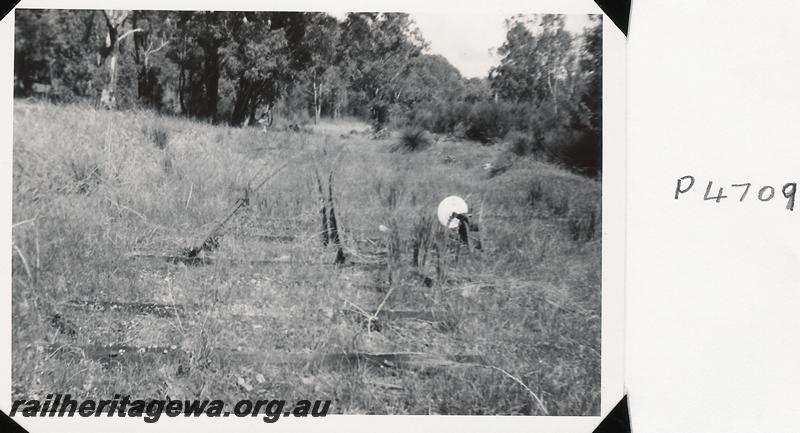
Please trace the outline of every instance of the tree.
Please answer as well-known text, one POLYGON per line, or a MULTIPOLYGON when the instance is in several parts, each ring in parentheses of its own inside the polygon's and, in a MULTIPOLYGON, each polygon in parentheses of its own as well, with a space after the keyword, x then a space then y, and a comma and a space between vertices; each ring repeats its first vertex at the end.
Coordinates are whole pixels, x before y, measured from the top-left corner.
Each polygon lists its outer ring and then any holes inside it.
POLYGON ((540 98, 538 94, 540 87, 537 82, 540 74, 535 68, 535 48, 536 42, 533 35, 523 22, 507 20, 508 29, 505 42, 497 51, 502 56, 500 64, 490 70, 489 78, 492 88, 501 99, 514 101, 534 101, 540 98))
POLYGON ((304 33, 300 44, 294 50, 297 63, 295 67, 301 69, 304 81, 308 82, 310 100, 315 124, 319 122, 322 110, 323 102, 329 97, 339 71, 335 66, 336 57, 339 46, 339 28, 337 20, 326 13, 311 13, 304 14, 303 27, 304 33))
POLYGON ((349 82, 352 95, 352 102, 361 107, 370 107, 379 127, 389 104, 394 104, 402 93, 397 84, 397 80, 408 71, 410 60, 420 55, 427 45, 409 15, 404 13, 350 13, 342 24, 341 50, 339 62, 349 82))
POLYGON ((52 69, 50 64, 47 60, 52 52, 53 34, 53 29, 45 24, 47 11, 35 10, 17 9, 15 20, 15 59, 14 63, 15 83, 15 91, 26 95, 32 92, 33 84, 46 80, 49 85, 52 79, 52 69))
POLYGON ((335 64, 326 70, 324 81, 326 83, 327 93, 323 98, 323 106, 328 107, 328 114, 334 118, 338 118, 346 107, 348 103, 349 94, 348 87, 349 83, 344 75, 343 68, 339 65, 335 64))
POLYGON ((105 44, 99 49, 98 56, 98 65, 103 64, 108 72, 108 80, 103 90, 101 102, 112 108, 116 106, 117 69, 119 53, 119 43, 132 34, 143 30, 138 28, 132 28, 123 32, 125 24, 130 15, 130 11, 118 10, 101 10, 106 26, 105 44))
POLYGON ((195 11, 182 11, 177 13, 173 46, 167 55, 179 65, 178 82, 178 92, 182 112, 214 122, 218 121, 219 88, 221 73, 221 51, 229 37, 228 22, 231 12, 195 11))
POLYGON ((580 78, 583 86, 581 90, 582 102, 590 114, 590 127, 599 132, 602 127, 602 15, 590 15, 591 25, 585 29, 582 36, 583 44, 579 61, 580 71, 580 78))
POLYGON ((590 19, 591 25, 584 30, 582 37, 582 48, 578 62, 578 94, 582 116, 578 116, 579 127, 583 132, 582 140, 578 149, 578 160, 575 165, 587 168, 590 173, 599 174, 602 170, 602 15, 591 15, 590 19))
POLYGON ((152 61, 153 57, 166 48, 169 44, 174 43, 175 23, 175 17, 170 17, 174 13, 163 11, 132 11, 132 26, 143 30, 133 35, 134 45, 133 57, 138 67, 137 76, 137 93, 140 100, 150 107, 160 108, 162 92, 158 77, 160 70, 157 66, 153 68, 152 61))
POLYGON ((15 21, 15 48, 14 69, 16 81, 15 94, 30 95, 33 91, 33 83, 43 83, 52 86, 50 96, 65 100, 70 100, 76 97, 92 97, 94 74, 97 68, 94 61, 97 46, 101 43, 96 30, 95 11, 85 10, 60 11, 56 10, 17 9, 15 21))
POLYGON ((202 68, 203 57, 202 51, 196 41, 197 33, 192 21, 194 12, 177 12, 175 19, 176 33, 172 36, 173 43, 166 47, 165 57, 177 66, 178 70, 177 76, 176 91, 181 114, 199 116, 203 110, 197 108, 205 104, 202 84, 197 77, 202 68))
POLYGON ((406 73, 400 76, 393 85, 395 100, 404 106, 410 108, 417 104, 423 103, 453 101, 462 97, 465 91, 465 81, 458 70, 441 55, 423 54, 410 60, 406 73))
POLYGON ((516 123, 512 128, 526 130, 534 148, 543 149, 549 157, 558 160, 568 166, 589 174, 599 174, 602 168, 601 118, 602 64, 602 30, 596 18, 591 18, 593 25, 586 29, 580 40, 564 29, 564 15, 545 15, 530 17, 518 15, 507 20, 507 39, 498 51, 502 57, 499 65, 491 70, 489 80, 497 99, 513 102, 522 114, 513 116, 523 119, 527 124, 516 123))
POLYGON ((472 103, 484 102, 491 99, 492 94, 489 82, 486 77, 482 78, 471 78, 464 81, 464 91, 461 97, 465 102, 472 103))
POLYGON ((257 108, 262 104, 272 105, 281 96, 287 77, 289 61, 286 29, 293 25, 297 15, 262 13, 239 12, 230 14, 229 21, 230 40, 223 50, 226 76, 232 81, 235 89, 234 105, 229 120, 231 125, 239 126, 254 123, 257 108))
POLYGON ((544 105, 546 97, 555 117, 559 115, 559 91, 568 77, 570 69, 574 69, 574 57, 571 53, 573 36, 564 29, 564 15, 545 14, 539 17, 514 16, 507 21, 508 32, 506 40, 497 52, 502 56, 500 65, 490 71, 490 80, 492 87, 502 99, 518 102, 531 102, 537 106, 544 105), (533 33, 531 29, 536 29, 537 33, 533 33))

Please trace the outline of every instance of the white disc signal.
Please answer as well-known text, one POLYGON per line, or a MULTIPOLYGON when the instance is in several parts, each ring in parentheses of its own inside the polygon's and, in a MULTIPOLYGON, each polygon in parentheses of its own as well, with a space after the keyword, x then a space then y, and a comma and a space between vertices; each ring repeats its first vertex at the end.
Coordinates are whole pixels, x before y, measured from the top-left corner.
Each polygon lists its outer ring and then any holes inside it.
POLYGON ((461 198, 457 196, 450 196, 441 201, 438 207, 437 216, 440 223, 446 227, 451 228, 457 228, 459 223, 457 219, 450 217, 454 214, 466 214, 468 211, 467 203, 461 198))

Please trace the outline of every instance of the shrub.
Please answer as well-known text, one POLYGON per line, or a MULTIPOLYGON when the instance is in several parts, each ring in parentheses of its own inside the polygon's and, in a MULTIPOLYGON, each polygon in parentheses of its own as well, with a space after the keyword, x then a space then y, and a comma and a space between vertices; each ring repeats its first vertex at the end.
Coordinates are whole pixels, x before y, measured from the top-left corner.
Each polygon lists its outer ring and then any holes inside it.
POLYGON ((413 152, 425 150, 433 144, 433 138, 429 132, 423 129, 417 128, 406 128, 401 134, 398 141, 392 149, 394 151, 400 150, 406 152, 413 152))
POLYGON ((600 208, 584 208, 582 209, 576 209, 570 212, 567 218, 567 228, 571 238, 573 241, 587 242, 595 239, 599 233, 601 225, 600 208))
POLYGON ((569 212, 570 206, 569 191, 561 190, 551 190, 552 192, 545 196, 545 203, 554 216, 564 216, 569 212))
POLYGON ((466 137, 466 123, 467 123, 474 104, 462 102, 458 103, 450 103, 440 104, 436 111, 437 117, 432 129, 436 132, 445 133, 451 133, 457 137, 466 137))
POLYGON ((447 102, 420 104, 407 112, 405 118, 405 124, 428 129, 438 133, 447 133, 486 143, 491 143, 502 138, 511 130, 527 131, 532 121, 532 108, 525 104, 502 102, 447 102))
POLYGON ((507 150, 518 156, 534 155, 539 154, 541 150, 531 133, 517 130, 513 130, 508 132, 504 138, 507 144, 507 150))
POLYGON ((156 147, 163 150, 167 147, 169 137, 168 132, 164 127, 159 125, 151 129, 150 136, 156 147))
POLYGON ((600 175, 602 167, 602 149, 600 132, 589 128, 577 115, 556 116, 547 110, 539 110, 529 103, 515 103, 500 101, 464 102, 443 101, 418 104, 396 116, 399 124, 477 141, 488 145, 502 139, 510 152, 520 156, 530 156, 558 164, 576 172, 592 176, 600 175))
POLYGON ((571 211, 571 202, 570 198, 575 194, 575 186, 570 182, 554 179, 549 179, 545 182, 542 178, 535 178, 529 183, 528 194, 528 201, 531 206, 541 208, 547 211, 551 215, 558 217, 566 216, 571 211))
POLYGON ((541 201, 545 195, 545 189, 542 183, 538 181, 532 181, 529 186, 527 195, 528 203, 532 206, 534 206, 541 201))
POLYGON ((162 167, 165 173, 170 175, 173 171, 173 158, 170 152, 166 151, 163 156, 162 161, 162 167))
POLYGON ((417 217, 412 230, 412 266, 424 268, 430 251, 433 247, 434 237, 434 228, 437 226, 433 216, 427 213, 420 213, 417 217))
POLYGON ((602 146, 600 134, 589 129, 561 127, 550 130, 544 134, 543 151, 551 161, 557 162, 574 171, 591 176, 596 176, 602 171, 602 146))
POLYGON ((591 241, 599 237, 601 229, 601 209, 599 205, 599 190, 588 188, 578 180, 563 178, 548 178, 536 177, 530 182, 527 193, 527 197, 529 205, 563 221, 563 228, 571 240, 578 242, 586 242, 591 241))
POLYGON ((485 166, 488 172, 488 178, 492 178, 504 173, 513 166, 514 160, 513 155, 508 152, 503 152, 498 155, 493 161, 485 166))
POLYGON ((79 160, 73 160, 69 161, 69 167, 73 183, 75 188, 75 192, 83 194, 87 193, 101 183, 102 175, 101 169, 96 162, 83 159, 79 160))
POLYGON ((388 209, 396 209, 406 191, 406 184, 401 176, 395 176, 387 179, 381 178, 377 178, 373 185, 373 188, 382 206, 388 209))
POLYGON ((484 143, 489 143, 496 139, 504 136, 510 128, 510 112, 508 104, 502 103, 475 104, 467 122, 466 137, 484 143))
POLYGON ((404 123, 406 125, 413 125, 417 127, 436 131, 441 118, 443 117, 436 112, 434 106, 428 105, 415 107, 408 112, 404 123))
POLYGON ((378 132, 382 130, 386 127, 390 120, 391 111, 389 105, 384 103, 377 103, 371 107, 371 116, 373 131, 378 132))
POLYGON ((273 121, 270 127, 278 130, 292 124, 303 125, 308 124, 313 122, 313 116, 311 115, 304 89, 300 86, 295 85, 290 87, 285 95, 276 101, 272 109, 273 121))

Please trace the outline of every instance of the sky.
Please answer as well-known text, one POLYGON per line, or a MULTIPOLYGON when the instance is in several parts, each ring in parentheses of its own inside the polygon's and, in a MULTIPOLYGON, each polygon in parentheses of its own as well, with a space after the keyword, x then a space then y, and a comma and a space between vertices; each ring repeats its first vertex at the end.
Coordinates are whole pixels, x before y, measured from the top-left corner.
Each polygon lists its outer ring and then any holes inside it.
MULTIPOLYGON (((509 17, 508 13, 493 15, 484 13, 476 14, 465 13, 457 15, 447 14, 411 14, 414 19, 422 32, 423 36, 430 44, 429 53, 442 55, 462 73, 466 78, 481 77, 486 77, 491 67, 499 64, 499 57, 493 52, 504 43, 506 31, 504 20, 509 17)), ((565 24, 566 30, 575 33, 580 33, 589 22, 588 15, 566 15, 565 24)))

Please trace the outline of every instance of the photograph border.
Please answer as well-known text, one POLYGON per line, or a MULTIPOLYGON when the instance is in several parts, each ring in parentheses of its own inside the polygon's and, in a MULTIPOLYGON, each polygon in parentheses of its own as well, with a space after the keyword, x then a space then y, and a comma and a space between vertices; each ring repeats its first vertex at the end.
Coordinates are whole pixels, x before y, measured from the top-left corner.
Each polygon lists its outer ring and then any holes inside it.
MULTIPOLYGON (((218 430, 222 426, 240 429, 269 429, 273 431, 306 431, 310 429, 323 429, 327 431, 371 432, 378 428, 387 431, 485 431, 489 429, 501 431, 585 432, 593 430, 624 395, 624 319, 626 187, 626 37, 605 14, 603 20, 603 113, 602 236, 601 409, 600 416, 531 416, 331 415, 324 418, 285 418, 267 427, 260 417, 236 418, 162 418, 155 424, 146 424, 140 419, 112 418, 30 418, 14 417, 28 431, 139 431, 145 428, 150 431, 173 431, 177 428, 190 428, 198 432, 218 430)), ((416 0, 409 1, 385 0, 374 1, 344 0, 334 3, 312 0, 295 1, 279 0, 265 4, 254 1, 230 0, 225 2, 202 0, 189 3, 173 0, 147 1, 86 1, 22 0, 17 8, 87 9, 232 10, 259 10, 310 11, 375 11, 443 13, 456 10, 460 13, 527 13, 602 14, 601 9, 591 0, 495 1, 488 5, 484 2, 448 0, 436 2, 416 0)), ((2 150, 3 198, 8 205, 2 213, 3 231, 0 240, 11 246, 12 163, 14 16, 13 10, 0 23, 0 37, 4 42, 0 52, 6 60, 0 73, 0 112, 6 144, 2 150)), ((11 405, 11 248, 4 248, 0 254, 0 267, 5 287, 0 314, 5 320, 0 337, 0 348, 6 349, 0 359, 0 409, 7 413, 11 405)))

